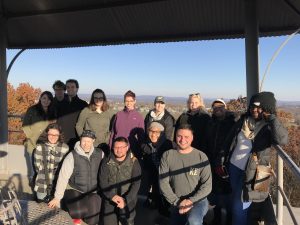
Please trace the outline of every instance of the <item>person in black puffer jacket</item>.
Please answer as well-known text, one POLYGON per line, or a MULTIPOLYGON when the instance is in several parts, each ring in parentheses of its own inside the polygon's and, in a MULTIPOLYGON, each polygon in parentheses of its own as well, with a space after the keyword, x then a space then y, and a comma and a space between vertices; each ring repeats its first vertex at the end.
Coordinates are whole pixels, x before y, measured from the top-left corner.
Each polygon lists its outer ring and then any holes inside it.
POLYGON ((158 208, 160 213, 166 215, 167 211, 166 203, 160 193, 159 187, 158 176, 158 170, 161 158, 163 153, 168 150, 175 148, 175 144, 170 140, 166 138, 163 125, 158 122, 152 122, 148 128, 148 135, 146 143, 142 144, 143 162, 147 181, 147 191, 149 191, 152 186, 152 192, 148 194, 148 198, 145 203, 145 205, 149 204, 153 208, 158 208), (150 203, 150 199, 153 201, 150 203))
POLYGON ((208 147, 209 151, 207 153, 211 166, 212 170, 212 181, 213 179, 212 192, 208 198, 211 205, 215 205, 214 210, 214 220, 213 224, 221 224, 222 214, 222 209, 226 209, 226 224, 231 225, 231 188, 228 176, 228 174, 224 174, 221 176, 216 173, 214 169, 216 165, 216 161, 217 157, 223 146, 226 138, 229 132, 237 120, 237 116, 232 112, 228 111, 226 108, 226 103, 221 99, 216 99, 212 104, 212 118, 207 129, 208 139, 208 147))
POLYGON ((207 146, 207 128, 208 124, 211 119, 205 108, 204 102, 202 96, 198 93, 195 94, 190 94, 187 102, 188 110, 187 112, 181 114, 179 118, 177 120, 175 125, 174 136, 174 142, 175 140, 176 134, 178 127, 184 124, 188 124, 191 125, 193 132, 193 136, 194 138, 191 146, 202 151, 206 154, 208 153, 207 146))

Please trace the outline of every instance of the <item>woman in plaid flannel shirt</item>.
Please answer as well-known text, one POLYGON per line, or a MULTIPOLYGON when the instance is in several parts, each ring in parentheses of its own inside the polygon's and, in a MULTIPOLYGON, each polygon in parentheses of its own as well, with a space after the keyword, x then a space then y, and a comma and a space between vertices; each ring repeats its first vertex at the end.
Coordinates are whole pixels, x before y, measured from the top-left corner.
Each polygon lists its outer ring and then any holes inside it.
POLYGON ((36 176, 34 190, 36 192, 37 202, 48 202, 51 195, 53 195, 55 185, 59 172, 59 168, 64 157, 69 150, 69 147, 63 141, 63 136, 61 132, 61 129, 58 124, 54 123, 48 125, 48 126, 42 135, 40 139, 34 152, 34 165, 36 176), (48 175, 45 174, 48 170, 48 175), (49 180, 47 182, 47 175, 49 180))

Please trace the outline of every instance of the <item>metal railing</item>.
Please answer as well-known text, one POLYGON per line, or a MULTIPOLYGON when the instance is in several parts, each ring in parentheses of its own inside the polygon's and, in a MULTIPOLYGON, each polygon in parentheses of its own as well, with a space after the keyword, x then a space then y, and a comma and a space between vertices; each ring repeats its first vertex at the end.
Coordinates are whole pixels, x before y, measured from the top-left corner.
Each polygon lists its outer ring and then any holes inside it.
POLYGON ((297 221, 294 213, 290 203, 283 189, 283 162, 287 163, 286 164, 295 176, 299 182, 300 180, 300 170, 299 168, 291 158, 279 145, 275 145, 274 148, 276 149, 277 153, 277 198, 276 213, 277 221, 278 225, 283 225, 283 202, 285 202, 286 206, 294 224, 296 225, 300 224, 297 221))
MULTIPOLYGON (((20 119, 22 123, 24 116, 25 115, 18 115, 12 114, 8 114, 8 119, 11 118, 20 119)), ((20 128, 20 130, 15 130, 9 129, 8 132, 20 133, 23 132, 20 128)))

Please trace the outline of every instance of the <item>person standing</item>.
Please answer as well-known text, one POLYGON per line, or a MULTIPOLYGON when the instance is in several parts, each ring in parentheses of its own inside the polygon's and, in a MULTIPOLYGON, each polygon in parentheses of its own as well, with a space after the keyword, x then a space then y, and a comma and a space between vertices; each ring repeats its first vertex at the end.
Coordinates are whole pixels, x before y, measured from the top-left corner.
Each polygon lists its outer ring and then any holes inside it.
POLYGON ((63 142, 63 135, 59 126, 55 123, 47 125, 48 126, 39 139, 37 146, 34 152, 34 165, 37 176, 36 175, 34 191, 36 192, 37 202, 44 202, 48 203, 54 193, 56 182, 58 177, 58 173, 63 159, 69 149, 67 145, 63 142))
MULTIPOLYGON (((232 198, 232 225, 248 224, 250 208, 249 207, 259 202, 263 202, 269 197, 269 191, 263 191, 254 189, 256 169, 257 169, 257 164, 266 166, 270 166, 271 154, 271 145, 282 145, 287 143, 288 139, 288 133, 276 116, 276 100, 272 92, 262 92, 256 94, 251 97, 247 113, 241 116, 241 117, 233 127, 226 141, 225 146, 219 155, 218 165, 219 165, 218 174, 224 174, 222 168, 226 165, 229 169, 230 181, 233 195, 232 198)), ((263 217, 269 216, 264 213, 263 217)), ((265 224, 269 221, 265 220, 265 224)))
POLYGON ((103 90, 99 89, 95 89, 92 94, 88 107, 84 108, 81 112, 79 116, 78 120, 76 124, 76 130, 78 135, 80 136, 84 130, 92 130, 96 135, 96 139, 93 146, 97 147, 99 146, 103 150, 108 148, 108 144, 110 135, 110 131, 109 128, 112 115, 109 111, 109 107, 106 96, 103 90))
POLYGON ((144 120, 141 114, 135 109, 136 103, 136 97, 135 93, 130 90, 124 94, 124 100, 125 106, 123 110, 118 112, 115 116, 112 128, 110 139, 110 147, 112 147, 113 140, 120 136, 125 137, 128 139, 132 153, 138 158, 141 158, 141 145, 144 141, 145 136, 144 127, 144 120))
POLYGON ((56 122, 56 113, 53 107, 53 97, 52 93, 48 91, 45 91, 41 93, 38 103, 28 108, 23 120, 22 129, 26 135, 26 139, 24 144, 26 149, 25 156, 27 165, 29 181, 31 184, 34 174, 33 163, 32 159, 33 151, 36 147, 37 141, 40 136, 44 131, 50 123, 56 122))
POLYGON ((212 104, 212 118, 209 123, 207 130, 207 134, 208 148, 209 150, 207 155, 211 164, 212 170, 212 181, 213 183, 212 188, 212 192, 208 198, 211 205, 214 205, 214 219, 213 224, 221 224, 222 214, 222 209, 226 209, 226 224, 231 225, 231 189, 227 169, 224 174, 220 173, 216 163, 217 158, 219 153, 223 147, 227 136, 231 129, 234 125, 237 119, 237 117, 234 113, 227 110, 225 101, 222 99, 215 99, 212 104))
POLYGON ((177 120, 175 126, 175 135, 177 131, 179 126, 183 124, 190 124, 193 130, 194 134, 193 136, 194 136, 192 144, 193 147, 202 151, 207 154, 208 149, 207 148, 207 127, 210 120, 211 119, 207 112, 205 108, 204 102, 202 96, 198 93, 194 93, 196 94, 190 94, 187 102, 188 110, 187 112, 181 114, 179 118, 177 120))
POLYGON ((63 106, 65 101, 67 101, 67 94, 65 93, 66 91, 66 86, 62 81, 58 80, 56 80, 52 86, 53 89, 55 94, 54 97, 53 103, 54 107, 55 108, 58 115, 59 115, 63 106))
POLYGON ((74 79, 70 79, 66 81, 67 96, 68 95, 67 99, 68 100, 63 103, 60 111, 58 115, 58 124, 60 125, 65 136, 65 141, 68 145, 70 149, 73 149, 75 144, 79 139, 77 135, 76 130, 75 128, 78 117, 81 111, 82 110, 88 105, 85 101, 79 98, 77 94, 78 93, 79 85, 78 81, 74 79))
POLYGON ((154 109, 150 110, 148 114, 146 116, 144 121, 145 123, 145 131, 147 132, 150 125, 152 121, 160 122, 164 127, 164 132, 167 139, 172 140, 173 140, 173 136, 175 121, 174 117, 165 109, 166 104, 165 103, 165 98, 162 96, 157 96, 154 101, 154 109))
POLYGON ((94 148, 93 142, 96 138, 94 132, 85 129, 82 133, 79 141, 75 144, 75 148, 68 154, 63 162, 59 175, 54 196, 54 198, 47 204, 51 208, 59 207, 61 200, 65 203, 66 208, 73 220, 74 224, 80 224, 82 220, 91 225, 96 225, 99 221, 101 206, 101 197, 97 194, 98 178, 98 174, 100 163, 104 154, 100 149, 94 148))
POLYGON ((129 150, 129 141, 124 137, 119 137, 114 140, 113 147, 113 151, 111 155, 103 160, 100 167, 99 179, 101 192, 104 197, 104 206, 103 225, 118 225, 119 221, 123 225, 134 225, 135 212, 135 208, 137 200, 137 195, 140 187, 141 173, 140 165, 137 159, 133 156, 129 150))
POLYGON ((168 202, 172 205, 171 214, 171 219, 170 224, 175 225, 183 225, 187 224, 192 225, 199 225, 203 224, 203 218, 206 214, 208 210, 208 205, 207 196, 210 194, 212 187, 211 168, 207 157, 203 152, 191 146, 193 139, 193 132, 191 126, 188 124, 183 124, 178 127, 176 134, 176 142, 178 146, 177 149, 172 149, 165 152, 161 158, 159 170, 159 182, 161 191, 168 202))

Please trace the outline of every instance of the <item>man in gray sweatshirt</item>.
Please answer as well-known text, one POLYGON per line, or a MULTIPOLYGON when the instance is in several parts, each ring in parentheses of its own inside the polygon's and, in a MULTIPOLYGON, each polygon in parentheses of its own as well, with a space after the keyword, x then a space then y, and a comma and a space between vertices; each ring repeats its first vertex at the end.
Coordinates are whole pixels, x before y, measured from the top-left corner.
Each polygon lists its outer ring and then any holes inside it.
POLYGON ((201 225, 203 222, 203 218, 207 212, 208 208, 208 204, 207 197, 211 191, 212 187, 211 170, 207 156, 199 150, 192 147, 191 144, 193 140, 193 132, 190 125, 184 124, 178 127, 176 134, 176 142, 178 146, 177 149, 171 149, 164 153, 161 160, 159 170, 159 180, 161 192, 169 203, 173 206, 171 210, 171 220, 170 224, 175 225, 201 225))

